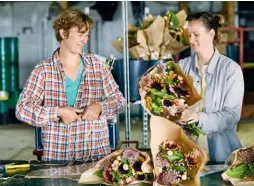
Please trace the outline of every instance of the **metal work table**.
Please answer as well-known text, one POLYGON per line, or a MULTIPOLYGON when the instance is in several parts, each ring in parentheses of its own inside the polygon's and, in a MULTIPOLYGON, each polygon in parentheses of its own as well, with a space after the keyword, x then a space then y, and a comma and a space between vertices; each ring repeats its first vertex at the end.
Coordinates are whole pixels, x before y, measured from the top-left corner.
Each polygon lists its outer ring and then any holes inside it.
MULTIPOLYGON (((76 180, 61 178, 29 178, 31 179, 22 177, 22 175, 27 175, 30 171, 37 170, 41 169, 40 165, 35 167, 31 166, 31 170, 26 172, 19 173, 17 176, 7 179, 1 179, 1 176, 0 179, 0 185, 7 186, 74 186, 78 185, 78 181, 76 180)), ((201 186, 232 186, 232 184, 228 182, 223 181, 221 175, 222 171, 217 173, 212 174, 202 177, 201 178, 201 186)), ((14 162, 17 164, 27 163, 27 161, 0 161, 1 166, 2 165, 14 162)), ((2 178, 4 178, 9 177, 2 170, 2 173, 0 168, 0 174, 2 174, 2 178)), ((147 185, 148 186, 150 184, 139 184, 143 186, 147 185)), ((82 164, 80 162, 75 165, 80 164, 82 164)), ((52 163, 56 163, 54 162, 49 162, 52 163)), ((53 167, 55 166, 50 166, 53 167)))

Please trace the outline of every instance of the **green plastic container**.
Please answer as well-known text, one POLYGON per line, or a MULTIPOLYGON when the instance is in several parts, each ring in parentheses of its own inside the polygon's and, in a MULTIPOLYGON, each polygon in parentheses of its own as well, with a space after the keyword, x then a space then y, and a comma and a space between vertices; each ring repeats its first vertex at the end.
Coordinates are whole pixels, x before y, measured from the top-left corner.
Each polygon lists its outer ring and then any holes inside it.
POLYGON ((18 51, 18 38, 14 37, 6 37, 4 39, 6 43, 6 50, 5 52, 8 65, 9 69, 9 75, 8 89, 10 92, 14 92, 18 90, 19 90, 19 68, 18 51))
POLYGON ((5 39, 1 38, 0 39, 0 91, 7 91, 9 86, 9 80, 8 75, 9 71, 9 67, 6 53, 7 49, 7 44, 5 39))
POLYGON ((0 113, 2 114, 8 112, 8 101, 0 101, 0 113))
POLYGON ((18 59, 18 38, 16 37, 4 37, 6 38, 2 38, 5 40, 6 44, 6 57, 9 64, 18 64, 19 60, 18 59))
POLYGON ((18 64, 10 64, 9 69, 9 76, 8 74, 10 81, 8 90, 11 92, 15 92, 15 91, 19 90, 19 68, 18 64))
POLYGON ((1 72, 0 79, 0 90, 9 91, 13 92, 19 89, 19 69, 18 50, 18 38, 14 37, 7 37, 3 38, 0 38, 0 54, 1 52, 0 61, 0 74, 1 72))
POLYGON ((11 92, 10 91, 9 96, 8 107, 10 109, 15 109, 16 107, 17 102, 19 98, 19 96, 21 92, 20 90, 15 90, 17 91, 11 92))

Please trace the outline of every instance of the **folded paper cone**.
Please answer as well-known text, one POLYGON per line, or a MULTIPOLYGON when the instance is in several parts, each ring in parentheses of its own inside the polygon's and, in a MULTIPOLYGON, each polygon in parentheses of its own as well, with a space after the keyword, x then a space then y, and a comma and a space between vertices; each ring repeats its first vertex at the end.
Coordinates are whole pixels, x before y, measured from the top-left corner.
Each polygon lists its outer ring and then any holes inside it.
POLYGON ((155 20, 148 28, 144 30, 147 36, 148 40, 148 44, 149 48, 159 48, 163 41, 163 35, 165 26, 165 22, 163 18, 160 16, 158 16, 155 20))
POLYGON ((185 181, 181 181, 181 185, 196 186, 200 185, 200 181, 199 174, 200 172, 204 167, 207 162, 207 157, 206 153, 195 144, 184 132, 181 127, 180 127, 174 123, 164 118, 156 116, 151 116, 150 123, 151 136, 151 140, 150 145, 153 158, 155 176, 157 177, 159 174, 158 166, 156 164, 156 157, 159 151, 159 146, 162 142, 163 141, 167 139, 169 140, 173 140, 182 147, 183 153, 189 152, 190 151, 194 149, 196 149, 200 152, 200 156, 198 157, 199 167, 192 172, 190 176, 193 178, 185 181))
POLYGON ((184 25, 186 21, 187 15, 185 11, 186 10, 182 10, 180 11, 176 14, 176 18, 177 17, 179 21, 181 26, 184 27, 184 25))
POLYGON ((123 53, 123 43, 122 39, 120 40, 113 40, 111 43, 112 45, 118 52, 123 53))

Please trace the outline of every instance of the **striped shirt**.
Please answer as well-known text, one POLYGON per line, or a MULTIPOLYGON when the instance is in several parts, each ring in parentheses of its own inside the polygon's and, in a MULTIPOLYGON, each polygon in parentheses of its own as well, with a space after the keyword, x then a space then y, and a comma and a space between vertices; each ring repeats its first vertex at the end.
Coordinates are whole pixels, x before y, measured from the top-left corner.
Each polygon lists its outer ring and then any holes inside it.
POLYGON ((58 108, 68 106, 66 92, 64 84, 65 80, 65 75, 62 64, 59 58, 59 49, 57 49, 52 56, 36 65, 25 85, 18 101, 16 108, 16 117, 20 120, 33 126, 42 128, 43 157, 45 161, 52 160, 95 160, 100 159, 110 153, 109 138, 107 120, 124 109, 125 101, 123 96, 114 80, 110 71, 106 68, 104 63, 97 58, 90 54, 81 54, 85 64, 76 100, 74 106, 75 108, 84 109, 91 104, 99 102, 102 107, 102 112, 99 119, 91 121, 74 122, 69 125, 62 123, 57 116, 58 108))

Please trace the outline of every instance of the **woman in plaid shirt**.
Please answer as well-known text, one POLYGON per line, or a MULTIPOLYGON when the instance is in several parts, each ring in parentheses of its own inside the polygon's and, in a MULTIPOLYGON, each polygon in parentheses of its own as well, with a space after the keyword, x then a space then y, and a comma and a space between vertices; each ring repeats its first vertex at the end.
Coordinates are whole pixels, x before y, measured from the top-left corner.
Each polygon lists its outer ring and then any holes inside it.
POLYGON ((74 160, 81 160, 83 161, 100 159, 110 153, 109 138, 107 120, 124 109, 125 105, 125 101, 123 96, 113 78, 109 69, 105 67, 105 64, 93 55, 83 53, 82 50, 88 39, 89 32, 93 22, 91 18, 79 10, 73 9, 69 9, 62 12, 54 22, 54 28, 57 40, 60 42, 60 47, 54 52, 52 57, 48 58, 36 65, 26 83, 18 101, 16 108, 16 117, 20 120, 33 126, 42 128, 43 156, 45 161, 52 160, 61 160, 65 161, 74 160))

